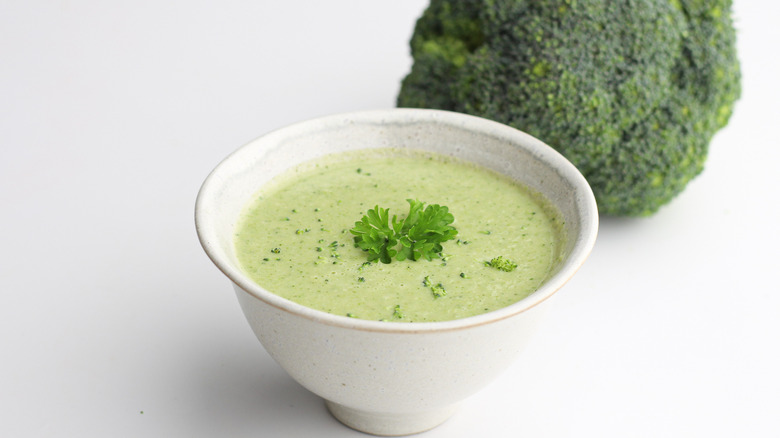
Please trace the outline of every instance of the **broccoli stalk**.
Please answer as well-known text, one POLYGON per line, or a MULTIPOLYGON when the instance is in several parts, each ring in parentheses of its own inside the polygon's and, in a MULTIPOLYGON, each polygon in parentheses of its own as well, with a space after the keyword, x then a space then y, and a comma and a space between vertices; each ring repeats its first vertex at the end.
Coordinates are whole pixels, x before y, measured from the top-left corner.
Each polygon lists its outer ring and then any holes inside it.
POLYGON ((640 216, 652 214, 683 190, 689 181, 702 171, 711 137, 727 123, 740 92, 740 74, 729 0, 614 0, 457 1, 433 0, 418 21, 410 44, 414 61, 410 74, 403 80, 397 102, 398 106, 444 109, 472 114, 505 123, 540 138, 566 156, 587 177, 603 214, 640 216))

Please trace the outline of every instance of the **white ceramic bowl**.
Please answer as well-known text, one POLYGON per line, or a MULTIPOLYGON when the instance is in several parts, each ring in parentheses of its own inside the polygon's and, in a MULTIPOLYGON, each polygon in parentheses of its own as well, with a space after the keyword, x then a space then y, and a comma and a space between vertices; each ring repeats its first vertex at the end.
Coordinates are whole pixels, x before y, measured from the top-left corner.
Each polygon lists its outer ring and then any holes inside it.
POLYGON ((196 203, 195 220, 201 244, 216 266, 233 282, 240 305, 254 333, 273 358, 299 383, 325 399, 330 412, 347 426, 376 435, 404 435, 431 429, 448 418, 460 401, 483 387, 509 366, 531 334, 545 306, 538 306, 564 285, 585 260, 595 242, 598 225, 597 208, 591 189, 577 169, 556 151, 531 136, 510 127, 481 118, 437 110, 395 109, 335 115, 303 122, 272 132, 238 149, 217 166, 203 184, 196 203), (354 319, 318 311, 281 298, 255 284, 240 269, 233 247, 234 226, 243 207, 262 185, 281 172, 304 161, 335 152, 378 147, 415 148, 456 156, 509 175, 545 195, 559 208, 565 220, 567 237, 565 258, 554 275, 541 288, 523 300, 493 312, 458 320, 428 323, 392 323, 354 319))

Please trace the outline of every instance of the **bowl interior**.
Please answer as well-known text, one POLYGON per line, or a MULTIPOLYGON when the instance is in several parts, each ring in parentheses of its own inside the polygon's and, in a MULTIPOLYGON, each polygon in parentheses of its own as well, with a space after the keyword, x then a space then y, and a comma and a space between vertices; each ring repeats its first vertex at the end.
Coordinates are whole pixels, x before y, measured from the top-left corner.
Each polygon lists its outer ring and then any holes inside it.
MULTIPOLYGON (((480 118, 438 110, 394 109, 337 115, 303 122, 272 132, 240 148, 221 162, 203 183, 196 205, 196 226, 201 243, 211 259, 231 280, 258 298, 293 311, 314 315, 321 313, 282 299, 264 290, 246 277, 240 269, 233 247, 234 228, 246 203, 260 187, 285 170, 315 158, 334 153, 367 148, 410 148, 430 151, 471 161, 509 176, 547 197, 559 210, 565 222, 565 242, 562 261, 551 277, 539 290, 517 303, 489 314, 466 318, 477 320, 501 317, 524 310, 544 300, 562 286, 584 261, 594 244, 598 225, 596 205, 590 187, 576 168, 557 152, 537 139, 510 127, 480 118)), ((329 315, 316 315, 338 324, 340 320, 349 320, 348 325, 363 324, 357 320, 329 315)), ((444 323, 410 323, 405 325, 448 325, 444 323)), ((389 324, 364 321, 368 324, 389 324)))

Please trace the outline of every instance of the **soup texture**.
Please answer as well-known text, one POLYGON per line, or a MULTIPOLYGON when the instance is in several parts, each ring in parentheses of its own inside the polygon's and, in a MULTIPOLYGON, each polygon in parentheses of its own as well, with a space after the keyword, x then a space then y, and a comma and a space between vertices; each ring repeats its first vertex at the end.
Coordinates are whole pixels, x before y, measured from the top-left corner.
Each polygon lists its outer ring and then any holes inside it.
POLYGON ((287 171, 264 186, 245 207, 235 232, 234 240, 237 257, 244 272, 266 290, 302 305, 338 315, 392 322, 432 322, 463 318, 492 311, 519 301, 537 289, 551 275, 559 261, 564 226, 557 211, 547 200, 507 177, 477 165, 434 153, 402 149, 374 149, 327 156, 287 171), (430 260, 369 261, 368 252, 356 246, 351 228, 373 207, 388 208, 390 217, 404 218, 409 211, 408 199, 446 206, 454 218, 455 238, 442 243, 441 255, 430 260))

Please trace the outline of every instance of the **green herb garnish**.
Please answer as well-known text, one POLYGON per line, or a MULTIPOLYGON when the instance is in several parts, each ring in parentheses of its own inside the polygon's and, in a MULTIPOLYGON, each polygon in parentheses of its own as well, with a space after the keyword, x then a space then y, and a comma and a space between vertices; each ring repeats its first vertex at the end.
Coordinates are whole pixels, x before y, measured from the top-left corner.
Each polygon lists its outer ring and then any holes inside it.
POLYGON ((441 243, 454 238, 457 234, 457 230, 451 226, 454 218, 446 206, 434 204, 425 207, 424 203, 417 200, 407 199, 410 206, 409 212, 404 220, 399 221, 395 215, 390 222, 389 215, 389 209, 376 206, 365 214, 361 221, 356 222, 354 227, 350 231, 354 236, 355 245, 367 252, 369 261, 378 260, 384 263, 390 263, 394 257, 398 262, 407 259, 415 261, 424 258, 429 261, 441 256, 442 247, 441 243))

